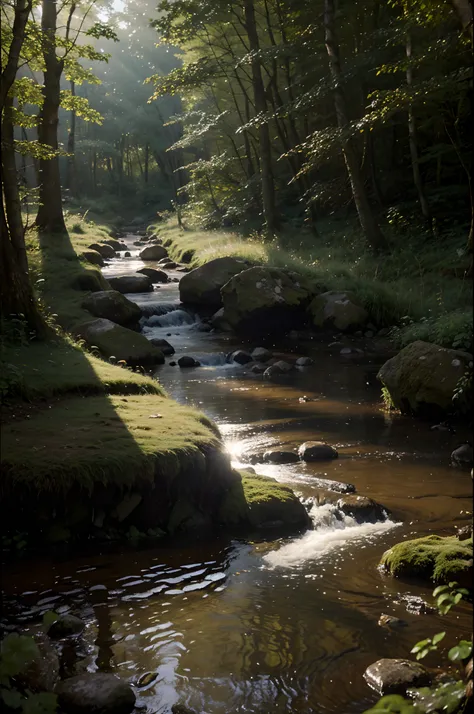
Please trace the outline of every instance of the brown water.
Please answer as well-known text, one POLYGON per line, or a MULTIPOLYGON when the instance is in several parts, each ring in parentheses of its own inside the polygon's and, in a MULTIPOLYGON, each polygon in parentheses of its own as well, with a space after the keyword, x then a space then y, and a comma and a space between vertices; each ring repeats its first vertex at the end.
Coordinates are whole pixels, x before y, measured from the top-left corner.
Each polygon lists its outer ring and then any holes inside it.
MULTIPOLYGON (((86 619, 86 667, 113 671, 137 685, 137 693, 145 711, 167 714, 176 701, 208 714, 285 712, 293 714, 327 713, 359 714, 377 699, 361 678, 366 666, 379 657, 406 656, 415 641, 447 629, 446 648, 471 630, 470 609, 462 605, 448 617, 408 614, 405 597, 414 594, 430 600, 431 588, 421 584, 393 580, 376 569, 381 554, 396 541, 417 535, 453 532, 453 526, 465 522, 472 504, 470 474, 449 467, 449 454, 465 435, 431 431, 429 425, 381 410, 380 387, 376 381, 377 359, 366 352, 355 360, 340 356, 341 345, 328 347, 326 342, 278 343, 279 352, 313 356, 314 366, 269 381, 223 362, 226 353, 242 345, 232 337, 199 332, 199 319, 170 308, 178 300, 178 285, 171 282, 149 295, 130 296, 141 304, 169 303, 170 309, 161 327, 153 317, 144 328, 147 336, 164 336, 175 346, 177 355, 189 353, 208 365, 187 371, 164 364, 156 375, 175 399, 198 406, 218 423, 237 466, 246 452, 277 444, 294 447, 309 439, 323 439, 336 446, 341 458, 324 464, 255 465, 257 472, 274 476, 303 496, 318 498, 311 512, 316 529, 298 538, 254 542, 219 539, 139 550, 128 547, 116 552, 52 562, 45 560, 11 566, 3 579, 5 595, 16 598, 21 617, 28 623, 47 609, 74 610, 86 619), (336 519, 335 494, 322 493, 315 485, 316 476, 355 484, 357 491, 382 503, 391 513, 385 523, 357 525, 350 518, 336 519), (409 626, 394 633, 377 625, 381 612, 402 617, 409 626), (145 686, 141 678, 151 672, 145 686), (298 401, 305 394, 311 401, 298 401)), ((104 275, 134 272, 142 263, 134 257, 112 261, 104 275)))

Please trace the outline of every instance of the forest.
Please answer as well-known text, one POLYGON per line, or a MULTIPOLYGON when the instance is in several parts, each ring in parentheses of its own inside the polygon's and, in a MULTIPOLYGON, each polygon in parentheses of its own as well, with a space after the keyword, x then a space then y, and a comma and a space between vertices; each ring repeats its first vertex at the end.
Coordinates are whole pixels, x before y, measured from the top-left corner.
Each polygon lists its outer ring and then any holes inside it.
POLYGON ((0 0, 1 32, 0 392, 2 400, 2 568, 5 578, 0 626, 0 698, 9 713, 128 714, 224 714, 228 712, 466 714, 472 710, 472 440, 474 165, 473 4, 468 0, 0 0))

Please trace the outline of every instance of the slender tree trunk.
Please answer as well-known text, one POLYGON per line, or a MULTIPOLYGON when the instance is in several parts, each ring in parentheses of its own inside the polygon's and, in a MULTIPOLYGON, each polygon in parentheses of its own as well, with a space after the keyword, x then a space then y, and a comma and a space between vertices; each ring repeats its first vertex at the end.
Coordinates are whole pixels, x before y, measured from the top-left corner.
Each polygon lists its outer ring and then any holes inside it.
MULTIPOLYGON (((342 136, 343 152, 354 199, 360 223, 370 246, 375 251, 379 251, 387 247, 386 240, 374 216, 369 203, 363 179, 361 173, 359 160, 353 140, 342 136)), ((335 17, 334 0, 325 0, 324 22, 325 32, 325 42, 328 55, 330 72, 334 88, 334 101, 337 120, 339 129, 343 132, 348 127, 349 123, 345 97, 342 88, 342 77, 338 44, 335 31, 335 17)))
MULTIPOLYGON (((265 231, 269 236, 274 235, 277 228, 277 219, 276 215, 274 181, 272 165, 271 146, 269 127, 267 121, 261 121, 259 127, 259 142, 261 166, 262 196, 263 210, 265 225, 265 231)), ((261 62, 259 55, 260 49, 255 13, 254 0, 244 0, 245 25, 252 57, 251 62, 255 108, 257 115, 264 115, 267 108, 264 85, 262 77, 261 62)))
MULTIPOLYGON (((412 168, 414 184, 417 192, 422 214, 429 225, 432 229, 432 215, 425 191, 419 163, 419 149, 416 119, 414 113, 412 104, 410 104, 408 110, 408 122, 409 144, 412 168)), ((413 83, 413 71, 411 66, 412 50, 412 39, 409 32, 406 39, 406 55, 408 63, 406 73, 407 84, 410 88, 413 83)))
POLYGON ((40 204, 36 221, 37 225, 43 232, 60 233, 67 233, 63 214, 59 163, 59 159, 57 155, 60 94, 60 80, 63 68, 63 61, 58 59, 56 55, 56 30, 57 16, 56 0, 43 0, 41 24, 42 32, 42 49, 45 66, 44 72, 43 103, 39 116, 38 135, 39 142, 56 154, 51 159, 40 159, 39 166, 40 181, 39 194, 39 200, 40 204))
POLYGON ((149 151, 150 147, 148 142, 147 141, 145 145, 144 164, 144 180, 145 184, 148 184, 149 180, 149 151))
MULTIPOLYGON (((76 189, 75 182, 75 149, 76 127, 76 114, 73 108, 70 113, 70 124, 68 133, 67 150, 68 155, 67 162, 66 185, 67 189, 70 191, 71 195, 74 195, 76 189)), ((75 82, 71 80, 70 84, 71 90, 71 94, 75 97, 75 82)))
POLYGON ((93 183, 94 189, 97 189, 97 153, 94 149, 93 155, 92 170, 93 179, 93 183))

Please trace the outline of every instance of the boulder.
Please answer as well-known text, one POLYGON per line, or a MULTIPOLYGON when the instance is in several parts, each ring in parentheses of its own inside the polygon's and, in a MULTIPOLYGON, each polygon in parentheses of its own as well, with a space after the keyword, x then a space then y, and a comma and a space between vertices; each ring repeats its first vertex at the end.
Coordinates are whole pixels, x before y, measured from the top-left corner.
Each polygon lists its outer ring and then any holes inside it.
POLYGON ((210 306, 218 308, 222 305, 221 288, 233 277, 249 267, 248 262, 231 257, 224 257, 212 260, 205 264, 191 271, 183 276, 180 282, 180 298, 183 303, 210 306))
POLYGON ((82 303, 82 307, 86 309, 93 315, 100 318, 105 318, 120 325, 127 326, 136 325, 143 313, 136 303, 131 302, 121 293, 115 290, 108 290, 91 293, 82 303))
POLYGON ((127 252, 124 252, 124 257, 128 258, 131 257, 131 253, 129 251, 125 251, 127 252))
POLYGON ((404 659, 390 659, 387 658, 379 660, 368 667, 364 673, 364 677, 369 686, 372 688, 380 695, 398 694, 403 695, 411 688, 428 686, 431 684, 432 678, 428 671, 421 663, 411 661, 404 659))
POLYGON ((120 523, 124 521, 138 506, 141 502, 143 498, 142 494, 133 491, 132 493, 126 494, 122 500, 118 503, 113 511, 110 515, 120 523))
POLYGON ((153 291, 152 282, 150 278, 144 275, 135 274, 133 275, 129 275, 110 277, 108 281, 112 289, 119 291, 121 293, 140 293, 153 291))
POLYGON ((52 639, 62 639, 66 637, 75 636, 81 634, 85 628, 85 623, 79 618, 71 614, 65 614, 58 617, 50 626, 47 631, 48 636, 52 639))
POLYGON ((469 444, 466 443, 456 448, 451 454, 451 460, 455 465, 470 467, 473 463, 473 447, 469 444))
POLYGON ((35 637, 35 643, 38 649, 38 655, 33 659, 24 672, 17 678, 20 684, 27 689, 33 692, 52 692, 59 680, 60 664, 58 655, 51 641, 42 633, 38 633, 35 637))
POLYGON ((403 541, 395 545, 384 553, 381 560, 381 566, 394 577, 414 577, 434 582, 438 584, 443 584, 455 581, 464 587, 472 587, 473 563, 473 545, 472 538, 461 541, 455 536, 442 537, 437 535, 431 535, 419 538, 403 541))
POLYGON ((101 318, 84 323, 76 329, 76 334, 91 346, 96 346, 103 355, 108 358, 113 356, 119 361, 123 360, 129 365, 163 364, 164 360, 163 352, 153 345, 141 334, 116 324, 109 320, 101 318))
POLYGON ((282 269, 263 267, 253 267, 239 273, 229 280, 222 288, 221 292, 225 319, 235 331, 253 333, 281 333, 292 327, 305 324, 307 319, 306 310, 312 296, 312 291, 299 275, 282 269))
POLYGON ((296 360, 296 366, 301 367, 305 367, 310 366, 313 364, 313 360, 311 358, 307 357, 301 357, 296 360))
POLYGON ((104 240, 104 244, 106 244, 110 246, 116 251, 122 251, 127 249, 127 245, 126 244, 114 239, 106 239, 108 240, 104 240))
POLYGON ((143 268, 137 271, 137 272, 142 274, 148 277, 154 283, 164 283, 168 282, 168 275, 164 271, 151 268, 143 268))
POLYGON ((113 258, 117 256, 114 250, 111 246, 104 243, 95 243, 88 246, 89 250, 93 250, 97 252, 104 258, 113 258))
POLYGON ((283 360, 278 360, 272 365, 270 366, 272 367, 274 371, 278 371, 281 373, 286 373, 292 370, 293 368, 291 364, 283 360))
POLYGON ((196 367, 200 366, 200 363, 196 359, 191 356, 186 355, 181 357, 178 360, 178 365, 182 368, 196 367))
POLYGON ((134 709, 136 698, 131 686, 114 675, 109 673, 86 673, 67 679, 59 684, 56 690, 59 705, 64 714, 130 714, 134 709))
POLYGON ((266 369, 267 369, 264 364, 258 362, 254 362, 256 363, 249 364, 249 368, 248 368, 251 373, 260 374, 261 374, 265 373, 266 369))
POLYGON ((251 356, 254 361, 264 363, 269 361, 272 357, 272 353, 268 349, 259 347, 261 348, 256 348, 252 351, 251 356))
POLYGON ((175 350, 173 346, 166 340, 162 338, 150 338, 150 342, 153 346, 157 347, 162 351, 165 356, 169 356, 174 354, 175 350))
POLYGON ((149 260, 159 260, 167 256, 167 251, 164 247, 160 245, 154 244, 146 247, 141 251, 139 255, 140 259, 144 261, 149 260))
POLYGON ((330 445, 319 441, 309 441, 302 444, 299 448, 298 453, 301 460, 308 462, 334 459, 338 457, 338 453, 336 449, 330 445))
POLYGON ((386 520, 386 513, 382 505, 368 497, 359 495, 351 494, 339 499, 336 506, 345 514, 355 519, 359 523, 374 523, 386 520))
POLYGON ((211 318, 210 322, 213 328, 220 331, 227 332, 231 332, 232 328, 225 318, 224 313, 224 309, 220 308, 211 318))
POLYGON ((299 457, 297 453, 293 451, 285 450, 272 449, 264 452, 263 455, 262 460, 267 463, 281 464, 285 464, 294 463, 299 461, 299 457))
POLYGON ((472 355, 466 352, 444 348, 437 345, 421 341, 415 341, 385 363, 378 372, 378 378, 387 390, 394 406, 403 412, 424 415, 440 415, 453 410, 453 395, 460 378, 464 375, 473 359, 472 355))
POLYGON ((166 262, 163 262, 162 266, 164 270, 173 270, 179 267, 179 263, 170 260, 166 262))
POLYGON ((241 365, 243 365, 253 361, 252 357, 249 353, 242 350, 238 350, 233 352, 231 356, 231 361, 235 362, 241 365))
POLYGON ((355 330, 366 323, 368 319, 368 313, 353 294, 350 292, 329 291, 316 296, 311 303, 309 307, 309 311, 314 325, 321 328, 326 327, 335 328, 342 331, 348 331, 355 330))
POLYGON ((104 267, 104 260, 101 254, 96 250, 86 250, 81 253, 80 256, 89 262, 100 267, 104 267))

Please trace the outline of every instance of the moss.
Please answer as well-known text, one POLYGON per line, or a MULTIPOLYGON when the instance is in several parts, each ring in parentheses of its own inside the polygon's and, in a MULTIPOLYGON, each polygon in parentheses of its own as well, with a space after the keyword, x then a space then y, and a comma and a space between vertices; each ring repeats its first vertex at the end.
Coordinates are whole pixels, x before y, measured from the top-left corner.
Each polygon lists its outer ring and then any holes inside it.
POLYGON ((28 419, 16 420, 3 426, 2 443, 2 487, 23 485, 42 491, 68 491, 75 485, 91 490, 96 483, 114 484, 120 487, 131 487, 136 483, 153 479, 156 474, 166 474, 170 460, 219 444, 212 422, 196 410, 182 406, 165 397, 150 394, 126 396, 107 395, 84 398, 68 398, 50 405, 34 414, 28 419))
POLYGON ((26 399, 49 398, 77 392, 83 395, 103 394, 107 393, 116 394, 149 393, 164 396, 165 392, 156 380, 113 365, 82 350, 79 345, 68 340, 53 342, 37 342, 8 345, 2 350, 3 371, 9 365, 14 365, 16 378, 5 385, 3 396, 7 398, 22 398, 26 399))
POLYGON ((464 584, 471 579, 472 571, 473 543, 472 539, 461 541, 455 536, 443 537, 434 535, 401 542, 397 544, 383 554, 380 565, 391 574, 396 577, 412 576, 430 580, 436 583, 447 583, 451 581, 456 581, 464 584))
POLYGON ((226 525, 250 524, 256 528, 282 522, 286 525, 302 527, 307 525, 307 514, 301 503, 290 488, 279 483, 275 480, 268 477, 241 472, 241 481, 235 480, 221 505, 219 518, 222 523, 226 525))

